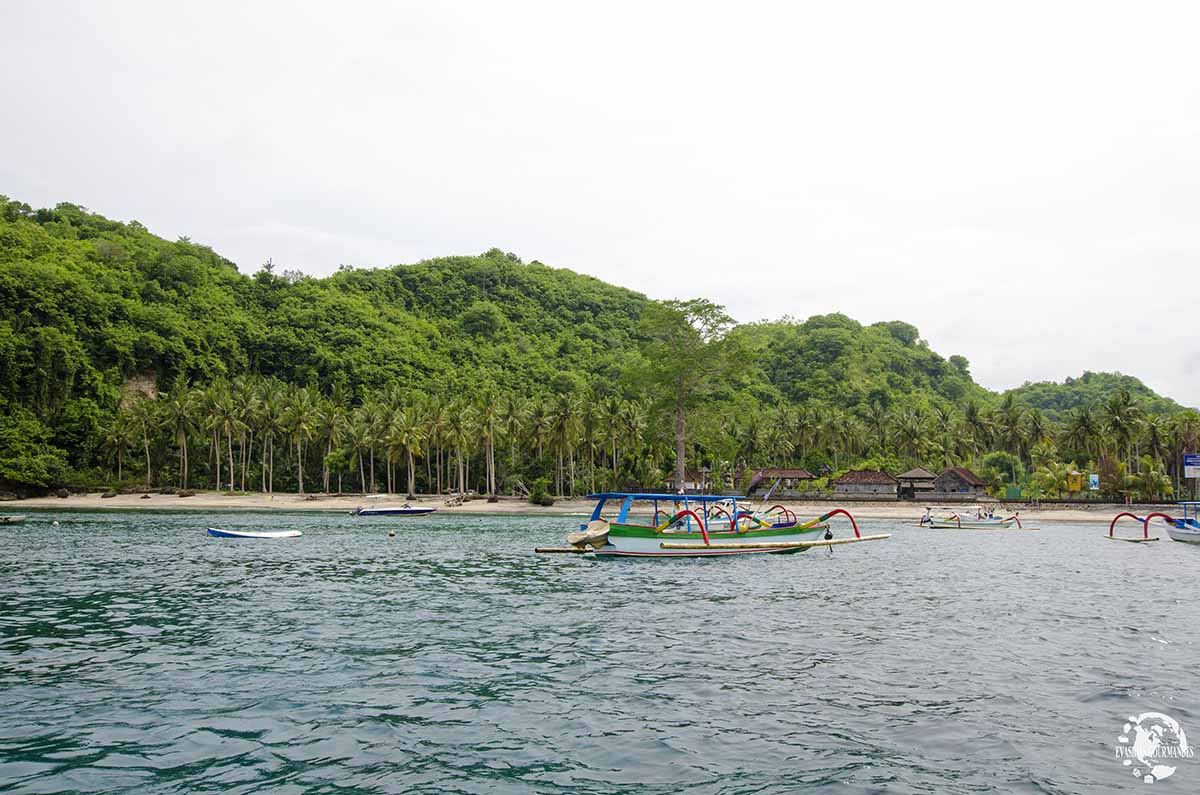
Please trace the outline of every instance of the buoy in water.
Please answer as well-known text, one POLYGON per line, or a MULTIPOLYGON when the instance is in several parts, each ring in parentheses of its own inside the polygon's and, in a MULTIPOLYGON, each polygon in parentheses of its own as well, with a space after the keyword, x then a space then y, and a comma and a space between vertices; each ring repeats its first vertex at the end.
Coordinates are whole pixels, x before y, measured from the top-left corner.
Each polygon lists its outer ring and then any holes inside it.
POLYGON ((389 530, 388 533, 388 537, 390 538, 394 538, 396 534, 394 530, 389 530))
POLYGON ((59 522, 56 520, 55 519, 52 523, 52 526, 59 526, 59 522))

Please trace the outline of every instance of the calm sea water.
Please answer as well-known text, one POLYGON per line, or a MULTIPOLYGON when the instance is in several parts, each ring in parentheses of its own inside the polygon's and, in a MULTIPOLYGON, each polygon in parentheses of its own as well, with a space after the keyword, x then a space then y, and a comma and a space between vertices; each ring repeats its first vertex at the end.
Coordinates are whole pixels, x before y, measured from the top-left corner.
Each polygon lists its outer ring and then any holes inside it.
MULTIPOLYGON (((843 792, 1113 792, 1145 787, 1115 758, 1114 743, 1128 715, 1165 711, 1200 739, 1199 549, 1170 541, 1138 546, 1104 541, 1102 527, 1051 526, 1035 533, 930 531, 865 520, 864 532, 895 532, 890 541, 797 555, 690 561, 609 561, 531 554, 533 545, 558 544, 574 522, 567 518, 434 516, 422 519, 357 519, 341 515, 43 513, 19 527, 0 527, 0 792, 557 793, 785 793, 830 787, 843 792), (228 528, 298 528, 303 538, 271 542, 222 541, 203 534, 207 519, 228 528)), ((1156 789, 1200 791, 1200 759, 1193 759, 1156 789)))

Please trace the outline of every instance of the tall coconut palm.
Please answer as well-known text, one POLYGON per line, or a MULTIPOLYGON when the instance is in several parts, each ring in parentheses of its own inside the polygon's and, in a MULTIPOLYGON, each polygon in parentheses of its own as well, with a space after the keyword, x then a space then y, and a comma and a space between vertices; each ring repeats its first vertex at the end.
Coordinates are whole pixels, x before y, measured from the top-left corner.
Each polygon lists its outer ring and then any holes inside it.
POLYGON ((239 441, 240 485, 242 491, 246 490, 247 473, 251 458, 256 414, 258 410, 258 384, 255 378, 239 377, 231 383, 231 392, 239 441))
POLYGON ((180 488, 187 489, 189 468, 188 449, 190 435, 198 428, 197 413, 199 402, 197 394, 190 389, 185 379, 181 378, 176 380, 171 390, 162 399, 163 420, 179 449, 179 466, 180 488))
POLYGON ((474 435, 475 413, 472 406, 461 399, 451 406, 447 413, 445 424, 445 440, 453 447, 455 456, 456 489, 459 494, 465 494, 469 484, 466 469, 465 454, 468 449, 474 435))
POLYGON ((151 399, 143 396, 138 398, 133 404, 130 410, 130 420, 136 428, 143 443, 146 467, 146 475, 145 484, 148 488, 151 483, 151 459, 150 452, 151 436, 154 432, 157 418, 155 402, 151 399))
POLYGON ((366 495, 367 481, 364 463, 364 458, 371 452, 374 441, 374 436, 370 417, 364 412, 360 410, 352 413, 349 423, 348 440, 352 452, 358 463, 360 478, 360 492, 366 495))
POLYGON ((508 392, 501 398, 500 407, 500 426, 509 444, 510 452, 510 460, 509 465, 511 470, 517 470, 517 449, 528 420, 528 407, 525 399, 515 392, 508 392))
MULTIPOLYGON (((228 476, 228 491, 233 491, 235 487, 235 472, 233 458, 233 437, 238 428, 240 422, 238 413, 231 390, 223 389, 213 397, 209 410, 210 419, 217 431, 218 443, 218 460, 220 456, 220 439, 223 434, 227 444, 228 476)), ((218 474, 218 489, 221 485, 220 478, 218 474)))
POLYGON ((415 456, 420 455, 425 429, 423 419, 418 409, 413 405, 399 409, 392 417, 389 434, 389 445, 406 456, 407 488, 407 499, 415 499, 415 456))
POLYGON ((1068 415, 1062 438, 1064 445, 1072 450, 1084 453, 1088 458, 1092 458, 1099 452, 1100 430, 1099 420, 1093 410, 1087 406, 1079 406, 1072 410, 1068 415))
POLYGON ((322 488, 324 493, 330 493, 330 478, 329 457, 335 448, 339 446, 345 434, 347 423, 347 415, 345 405, 341 400, 334 398, 319 401, 318 405, 316 425, 316 437, 324 442, 325 447, 322 462, 322 488))
POLYGON ((286 395, 275 385, 267 385, 260 397, 258 419, 262 448, 262 488, 265 493, 273 493, 274 451, 276 438, 286 432, 285 417, 286 395))
POLYGON ((304 446, 314 438, 316 430, 316 404, 312 391, 303 387, 297 387, 289 394, 284 412, 284 426, 294 445, 297 457, 298 494, 304 495, 304 446))
POLYGON ((569 469, 570 492, 574 494, 574 446, 579 433, 579 418, 577 401, 573 395, 564 393, 557 396, 552 403, 548 420, 549 439, 557 454, 556 481, 557 493, 562 496, 564 484, 564 455, 566 456, 569 469))
POLYGON ((502 420, 500 409, 495 395, 486 390, 481 396, 475 411, 477 424, 483 438, 485 466, 488 496, 492 497, 496 496, 496 481, 495 458, 494 451, 496 434, 502 420))
POLYGON ((137 430, 131 421, 128 413, 123 411, 117 413, 104 432, 102 446, 105 451, 115 458, 117 465, 117 481, 120 482, 123 478, 123 465, 124 455, 137 438, 137 430))

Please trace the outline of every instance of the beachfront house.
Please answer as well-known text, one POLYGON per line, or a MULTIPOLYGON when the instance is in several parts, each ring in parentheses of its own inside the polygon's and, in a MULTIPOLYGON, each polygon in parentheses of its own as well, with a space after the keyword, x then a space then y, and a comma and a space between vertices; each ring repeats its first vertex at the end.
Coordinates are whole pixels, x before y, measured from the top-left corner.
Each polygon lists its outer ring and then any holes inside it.
POLYGON ((685 476, 681 491, 680 487, 673 472, 666 478, 666 488, 668 493, 679 493, 698 494, 705 493, 708 488, 708 477, 710 473, 706 467, 698 471, 690 469, 685 469, 685 476))
POLYGON ((747 495, 753 494, 757 489, 767 490, 779 479, 780 483, 773 496, 779 497, 792 497, 799 496, 805 484, 816 479, 815 475, 803 468, 763 468, 755 471, 751 476, 747 491, 747 495))
POLYGON ((962 467, 950 467, 943 470, 937 477, 934 483, 933 496, 983 496, 985 492, 985 482, 969 469, 962 467))
POLYGON ((873 470, 849 471, 832 482, 834 494, 838 497, 896 499, 898 495, 899 481, 887 473, 873 470))
POLYGON ((913 500, 929 494, 934 490, 937 475, 919 466, 895 477, 899 482, 899 493, 900 499, 913 500))

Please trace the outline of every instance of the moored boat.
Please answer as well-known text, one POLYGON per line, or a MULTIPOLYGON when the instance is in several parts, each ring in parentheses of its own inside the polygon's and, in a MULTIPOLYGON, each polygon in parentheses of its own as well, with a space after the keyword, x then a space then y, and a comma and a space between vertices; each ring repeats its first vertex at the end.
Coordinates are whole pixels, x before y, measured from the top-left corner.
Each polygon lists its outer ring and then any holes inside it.
POLYGON ((594 552, 597 557, 702 557, 765 553, 786 555, 816 547, 885 539, 891 534, 862 536, 852 515, 842 509, 836 509, 807 522, 801 522, 793 515, 775 513, 777 521, 741 508, 738 497, 724 496, 607 492, 590 496, 597 501, 589 522, 568 537, 569 548, 537 548, 537 552, 594 552), (838 514, 847 516, 853 529, 853 537, 835 538, 827 522, 838 514), (616 505, 616 514, 605 518, 604 511, 611 503, 616 505))
POLYGON ((227 530, 209 527, 206 532, 211 536, 220 538, 243 539, 271 539, 292 538, 302 536, 301 531, 295 530, 263 531, 249 531, 227 530))
POLYGON ((1178 503, 1183 512, 1183 517, 1167 521, 1167 534, 1173 540, 1188 543, 1200 543, 1200 502, 1194 501, 1186 501, 1178 503))
POLYGON ((24 515, 4 515, 0 517, 0 525, 4 525, 21 524, 28 518, 24 515))
POLYGON ((436 511, 437 507, 415 507, 408 503, 401 506, 386 506, 365 508, 359 507, 352 511, 350 515, 363 516, 420 516, 427 515, 436 511))
POLYGON ((932 509, 927 507, 926 512, 921 518, 919 524, 933 529, 1008 529, 1012 528, 1023 529, 1018 514, 1005 518, 994 516, 989 512, 979 508, 967 509, 936 515, 932 513, 932 509))

